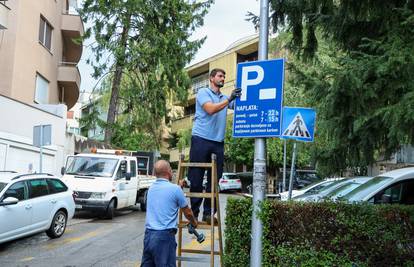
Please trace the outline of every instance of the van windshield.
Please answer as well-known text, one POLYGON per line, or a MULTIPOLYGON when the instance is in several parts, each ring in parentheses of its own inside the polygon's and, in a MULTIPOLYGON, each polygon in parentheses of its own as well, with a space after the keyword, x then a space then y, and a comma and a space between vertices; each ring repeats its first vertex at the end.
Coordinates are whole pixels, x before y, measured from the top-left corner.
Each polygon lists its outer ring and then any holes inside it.
POLYGON ((66 173, 73 175, 91 176, 104 177, 112 177, 118 162, 118 159, 114 159, 93 157, 68 157, 66 168, 66 173))

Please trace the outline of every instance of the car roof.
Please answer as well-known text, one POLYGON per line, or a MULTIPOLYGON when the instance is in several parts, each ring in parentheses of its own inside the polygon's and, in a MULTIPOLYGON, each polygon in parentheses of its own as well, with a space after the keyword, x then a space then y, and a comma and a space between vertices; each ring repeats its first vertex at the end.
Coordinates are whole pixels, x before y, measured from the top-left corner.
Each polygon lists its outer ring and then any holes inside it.
POLYGON ((39 177, 43 178, 46 176, 48 176, 50 178, 58 178, 58 177, 51 174, 43 173, 33 173, 33 174, 13 172, 0 172, 0 182, 8 183, 16 179, 14 178, 20 179, 39 178, 39 177))
POLYGON ((377 176, 388 177, 395 179, 403 179, 408 177, 413 178, 414 176, 414 167, 409 167, 408 168, 404 168, 393 170, 379 175, 377 176))
POLYGON ((116 159, 135 159, 137 158, 133 156, 119 155, 111 154, 89 153, 80 153, 82 154, 72 155, 72 157, 76 156, 77 157, 90 157, 99 158, 116 159))

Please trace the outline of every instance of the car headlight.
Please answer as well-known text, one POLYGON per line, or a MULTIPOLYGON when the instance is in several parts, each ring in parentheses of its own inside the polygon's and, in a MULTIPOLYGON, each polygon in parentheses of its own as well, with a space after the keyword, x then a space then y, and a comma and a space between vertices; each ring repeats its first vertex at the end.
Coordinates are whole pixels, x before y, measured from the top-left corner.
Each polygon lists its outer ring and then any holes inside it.
POLYGON ((90 197, 91 198, 99 199, 103 199, 105 197, 106 193, 107 192, 93 192, 90 197))

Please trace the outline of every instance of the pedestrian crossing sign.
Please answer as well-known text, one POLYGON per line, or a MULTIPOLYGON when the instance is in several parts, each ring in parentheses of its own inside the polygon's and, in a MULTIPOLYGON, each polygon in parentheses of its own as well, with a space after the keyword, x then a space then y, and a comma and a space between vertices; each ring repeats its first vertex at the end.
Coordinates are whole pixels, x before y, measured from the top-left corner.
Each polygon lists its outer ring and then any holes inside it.
POLYGON ((313 142, 314 138, 314 131, 316 114, 315 110, 310 108, 294 107, 284 107, 282 117, 282 138, 290 139, 294 139, 300 141, 313 142))

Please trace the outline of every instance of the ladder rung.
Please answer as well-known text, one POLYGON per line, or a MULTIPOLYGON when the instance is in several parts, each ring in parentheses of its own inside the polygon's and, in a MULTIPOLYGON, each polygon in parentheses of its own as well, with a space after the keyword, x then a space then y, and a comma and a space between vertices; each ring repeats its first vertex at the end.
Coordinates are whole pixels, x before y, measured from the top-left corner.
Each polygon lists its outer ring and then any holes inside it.
POLYGON ((208 168, 212 168, 213 164, 211 163, 194 162, 182 162, 181 164, 180 162, 180 167, 193 167, 208 168))
MULTIPOLYGON (((199 222, 197 228, 198 229, 211 229, 211 225, 210 225, 205 222, 199 222)), ((178 224, 178 227, 182 228, 186 228, 189 222, 185 223, 187 222, 183 222, 178 224)), ((217 225, 219 224, 214 224, 215 227, 219 226, 217 225)))
POLYGON ((208 258, 189 257, 177 256, 176 259, 177 261, 181 261, 198 262, 210 262, 210 259, 208 258))
MULTIPOLYGON (((186 192, 185 195, 186 197, 190 197, 191 199, 191 197, 206 198, 211 198, 212 196, 212 194, 210 193, 206 193, 190 192, 186 192)), ((214 198, 214 193, 213 196, 214 198)))
MULTIPOLYGON (((184 249, 180 250, 184 253, 188 253, 201 254, 206 254, 210 255, 212 253, 209 251, 203 250, 187 249, 184 249)), ((217 251, 214 251, 214 255, 219 255, 221 254, 217 251)))

